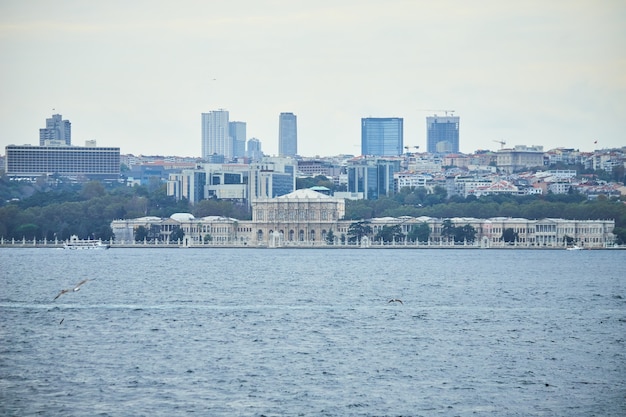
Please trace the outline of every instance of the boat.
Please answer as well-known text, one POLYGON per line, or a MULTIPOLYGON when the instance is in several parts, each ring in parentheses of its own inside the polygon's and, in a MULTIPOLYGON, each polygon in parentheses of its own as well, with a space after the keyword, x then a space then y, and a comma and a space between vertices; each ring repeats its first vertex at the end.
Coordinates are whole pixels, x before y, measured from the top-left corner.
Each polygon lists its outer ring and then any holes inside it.
POLYGON ((102 250, 109 249, 111 245, 103 243, 101 240, 83 240, 79 239, 77 235, 72 235, 68 241, 63 244, 64 249, 74 250, 93 249, 98 250, 102 250))
POLYGON ((572 245, 574 246, 568 247, 567 246, 566 250, 582 250, 582 248, 576 245, 572 245))

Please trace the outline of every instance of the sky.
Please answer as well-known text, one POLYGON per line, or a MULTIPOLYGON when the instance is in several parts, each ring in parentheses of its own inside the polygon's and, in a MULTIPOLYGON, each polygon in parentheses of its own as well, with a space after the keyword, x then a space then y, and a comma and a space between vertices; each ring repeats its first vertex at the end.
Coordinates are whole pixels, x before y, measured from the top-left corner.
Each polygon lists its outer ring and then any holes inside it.
POLYGON ((82 146, 86 140, 97 140, 97 145, 119 147, 122 154, 201 156, 201 113, 219 109, 229 110, 230 120, 247 122, 247 137, 260 139, 264 153, 271 155, 278 153, 278 121, 280 112, 292 112, 298 116, 298 153, 302 156, 360 154, 361 117, 404 117, 404 145, 426 150, 426 117, 451 111, 460 118, 460 150, 464 153, 517 145, 543 145, 545 150, 563 146, 583 151, 626 146, 626 2, 619 0, 555 0, 551 1, 451 0, 203 0, 111 0, 107 1, 63 0, 1 0, 0 5, 0 155, 7 145, 39 144, 39 129, 45 127, 45 119, 58 112, 72 123, 72 144, 82 146))

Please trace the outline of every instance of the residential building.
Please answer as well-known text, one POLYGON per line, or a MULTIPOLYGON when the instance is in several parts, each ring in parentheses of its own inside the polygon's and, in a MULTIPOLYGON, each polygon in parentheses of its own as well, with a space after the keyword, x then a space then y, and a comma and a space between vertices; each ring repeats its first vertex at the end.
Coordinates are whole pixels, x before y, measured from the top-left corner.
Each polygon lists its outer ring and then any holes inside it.
POLYGON ((69 120, 63 120, 61 114, 55 114, 50 118, 46 119, 46 127, 39 130, 39 145, 42 146, 71 146, 71 124, 69 120))
POLYGON ((501 149, 497 151, 497 167, 502 171, 509 174, 514 172, 537 167, 543 167, 544 163, 544 157, 543 146, 533 146, 517 145, 511 149, 501 149))
POLYGON ((221 109, 201 114, 202 128, 202 158, 208 161, 212 155, 221 155, 228 161, 232 159, 234 155, 233 146, 233 141, 230 136, 229 119, 229 111, 221 109))
POLYGON ((297 116, 292 113, 281 113, 279 117, 279 156, 287 156, 292 157, 297 155, 297 116))
POLYGON ((370 118, 361 118, 361 155, 370 156, 400 156, 403 152, 403 119, 398 117, 384 118, 370 118))
POLYGON ((55 175, 72 178, 79 180, 85 179, 90 180, 120 180, 120 148, 114 147, 86 147, 64 146, 22 146, 10 145, 5 148, 6 159, 5 164, 5 172, 9 177, 22 178, 34 178, 44 175, 55 175))
POLYGON ((396 192, 398 192, 404 188, 418 188, 422 187, 425 188, 432 182, 433 178, 431 175, 427 174, 418 173, 411 171, 403 171, 394 173, 394 177, 396 185, 396 192))
POLYGON ((426 118, 427 126, 427 152, 434 154, 442 154, 459 153, 459 124, 460 118, 457 116, 447 116, 442 117, 436 115, 426 118))

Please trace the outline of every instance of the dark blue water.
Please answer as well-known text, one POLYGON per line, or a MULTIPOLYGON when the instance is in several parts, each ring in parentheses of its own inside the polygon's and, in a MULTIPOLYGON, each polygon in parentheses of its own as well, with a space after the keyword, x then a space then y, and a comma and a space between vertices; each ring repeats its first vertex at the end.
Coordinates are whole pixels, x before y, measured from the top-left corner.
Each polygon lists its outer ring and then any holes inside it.
POLYGON ((211 249, 112 249, 108 251, 67 251, 55 249, 0 249, 0 415, 19 416, 43 415, 168 416, 194 413, 203 416, 430 416, 434 415, 543 416, 626 416, 626 251, 586 251, 402 249, 211 249), (95 278, 80 289, 53 300, 54 296, 84 278, 95 278), (392 298, 402 299, 404 304, 387 302, 392 298))

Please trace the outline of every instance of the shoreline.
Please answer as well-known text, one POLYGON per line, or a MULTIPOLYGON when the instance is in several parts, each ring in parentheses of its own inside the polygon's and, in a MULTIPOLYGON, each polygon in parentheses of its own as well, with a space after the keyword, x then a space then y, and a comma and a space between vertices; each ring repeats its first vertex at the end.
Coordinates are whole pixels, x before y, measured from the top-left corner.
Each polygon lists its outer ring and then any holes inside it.
MULTIPOLYGON (((469 245, 442 245, 408 244, 382 245, 372 244, 367 246, 353 245, 327 245, 323 244, 315 245, 289 245, 269 246, 264 244, 260 245, 231 245, 227 244, 213 245, 196 245, 170 244, 153 244, 143 243, 137 244, 115 243, 111 243, 107 250, 114 249, 362 249, 366 250, 371 249, 408 249, 415 250, 424 249, 428 250, 437 249, 457 249, 470 250, 474 249, 493 250, 566 250, 565 246, 527 246, 505 245, 491 246, 469 245)), ((17 249, 31 248, 46 249, 64 249, 63 243, 36 243, 25 241, 27 242, 4 243, 0 244, 0 249, 6 248, 17 249)), ((626 250, 626 245, 621 246, 601 247, 593 247, 581 248, 580 251, 595 250, 626 250)), ((92 250, 106 250, 104 249, 89 249, 92 250)))

